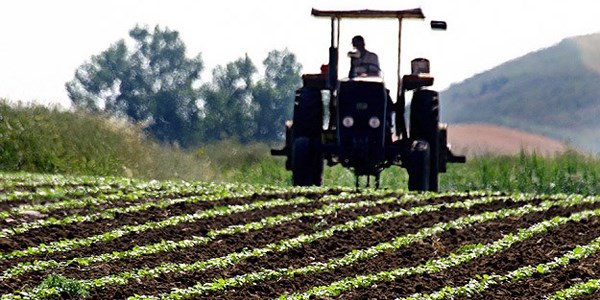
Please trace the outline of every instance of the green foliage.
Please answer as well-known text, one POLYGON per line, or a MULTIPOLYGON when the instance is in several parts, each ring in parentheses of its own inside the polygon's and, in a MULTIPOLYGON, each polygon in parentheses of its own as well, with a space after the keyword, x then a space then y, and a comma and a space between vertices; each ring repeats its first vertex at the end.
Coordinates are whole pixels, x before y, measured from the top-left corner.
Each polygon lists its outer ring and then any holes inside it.
POLYGON ((124 134, 117 133, 110 128, 108 123, 100 118, 78 113, 65 112, 54 109, 37 106, 28 106, 19 105, 12 107, 4 101, 0 101, 0 133, 2 137, 0 141, 0 169, 7 171, 23 171, 49 173, 91 174, 104 175, 113 174, 115 169, 121 168, 118 161, 120 147, 114 147, 120 140, 124 139, 124 134))
MULTIPOLYGON (((10 105, 0 101, 0 133, 3 137, 0 141, 0 170, 79 175, 104 175, 162 179, 173 179, 270 184, 282 186, 291 186, 291 172, 285 169, 285 158, 270 156, 268 145, 259 143, 242 144, 234 140, 218 141, 190 151, 171 146, 160 145, 145 137, 139 127, 123 122, 79 112, 68 112, 38 106, 10 105)), ((600 160, 595 156, 569 151, 551 156, 522 153, 516 156, 492 155, 469 157, 466 164, 450 164, 447 173, 440 174, 440 190, 447 191, 482 190, 511 192, 600 194, 600 160)), ((329 186, 339 186, 354 187, 354 174, 340 165, 324 169, 324 185, 329 186)), ((382 188, 406 189, 407 172, 398 166, 385 169, 381 176, 382 188)), ((363 177, 361 184, 367 183, 363 177)))
POLYGON ((226 139, 236 139, 244 143, 252 141, 268 142, 282 140, 285 121, 291 118, 294 93, 300 84, 300 74, 301 66, 297 62, 295 56, 287 50, 281 51, 275 50, 270 52, 263 62, 265 74, 256 82, 257 69, 253 63, 247 55, 223 67, 219 66, 214 70, 212 83, 203 85, 200 92, 202 100, 201 123, 200 129, 204 141, 216 141, 226 139))
POLYGON ((156 27, 152 33, 148 29, 137 26, 128 33, 135 43, 134 50, 129 51, 124 40, 119 41, 106 50, 82 65, 76 70, 74 79, 65 85, 74 106, 93 112, 103 111, 113 116, 126 117, 137 123, 147 123, 146 130, 159 140, 165 142, 176 142, 185 146, 193 142, 190 138, 197 129, 198 108, 196 102, 198 95, 193 86, 199 79, 203 66, 200 55, 192 59, 185 58, 185 46, 181 40, 177 31, 156 27))
POLYGON ((600 280, 596 279, 591 279, 585 282, 579 283, 565 289, 558 291, 554 294, 546 298, 549 300, 563 300, 575 298, 579 296, 586 295, 591 295, 597 292, 600 288, 600 280))
POLYGON ((244 142, 248 142, 254 129, 252 114, 252 91, 254 84, 252 79, 256 72, 256 68, 248 56, 246 56, 226 65, 225 67, 219 66, 213 71, 213 83, 203 86, 201 92, 203 100, 203 108, 202 129, 205 139, 211 141, 226 139, 237 138, 244 142))
POLYGON ((292 118, 292 113, 293 105, 291 105, 295 95, 295 91, 301 84, 300 76, 301 66, 297 62, 295 56, 287 50, 281 51, 274 50, 269 53, 267 57, 263 62, 265 69, 264 78, 257 83, 253 91, 254 117, 256 124, 256 131, 253 136, 254 141, 275 141, 280 140, 284 133, 283 128, 285 121, 292 118))
POLYGON ((82 297, 82 298, 86 298, 89 296, 89 292, 86 286, 82 283, 74 279, 67 278, 63 276, 59 275, 52 275, 43 280, 38 288, 39 292, 39 298, 51 298, 55 295, 59 295, 62 299, 70 299, 82 297))
POLYGON ((159 179, 179 179, 213 181, 232 181, 233 177, 238 176, 240 163, 227 166, 228 162, 235 162, 234 158, 240 158, 243 164, 249 165, 259 160, 270 159, 267 146, 259 145, 245 147, 237 143, 226 141, 206 147, 195 153, 172 146, 161 145, 144 136, 141 128, 121 120, 111 119, 102 115, 95 116, 81 111, 71 112, 39 106, 10 105, 3 99, 0 103, 0 171, 20 171, 40 173, 86 175, 119 176, 159 179), (251 160, 246 158, 255 157, 251 160))
POLYGON ((257 80, 258 71, 248 55, 224 66, 217 66, 213 71, 212 82, 200 84, 199 79, 203 64, 200 54, 191 59, 186 57, 185 47, 177 31, 156 27, 152 33, 146 28, 137 26, 128 33, 135 45, 130 49, 124 40, 120 40, 101 53, 94 56, 76 70, 74 79, 65 85, 74 106, 92 113, 103 113, 121 118, 125 117, 135 123, 144 125, 144 130, 161 142, 180 145, 185 148, 225 139, 235 139, 245 143, 252 141, 274 141, 282 139, 285 120, 291 118, 292 102, 295 90, 300 84, 300 65, 293 54, 288 51, 272 50, 263 62, 265 73, 257 80))
POLYGON ((487 155, 470 158, 466 165, 453 165, 448 168, 448 173, 441 175, 441 185, 443 190, 491 190, 495 191, 548 193, 546 194, 561 193, 600 194, 600 161, 597 157, 572 151, 552 156, 542 156, 535 154, 527 154, 523 151, 519 156, 496 155, 487 155))

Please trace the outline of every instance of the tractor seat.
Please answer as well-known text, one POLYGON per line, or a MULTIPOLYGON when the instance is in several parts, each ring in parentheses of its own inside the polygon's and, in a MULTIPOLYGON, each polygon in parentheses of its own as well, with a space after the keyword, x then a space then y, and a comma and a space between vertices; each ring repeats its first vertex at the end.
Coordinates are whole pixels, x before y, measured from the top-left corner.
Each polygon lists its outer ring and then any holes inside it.
POLYGON ((349 81, 360 82, 376 82, 383 83, 384 81, 383 77, 379 76, 356 76, 358 77, 348 78, 344 78, 339 81, 341 81, 345 82, 349 81))

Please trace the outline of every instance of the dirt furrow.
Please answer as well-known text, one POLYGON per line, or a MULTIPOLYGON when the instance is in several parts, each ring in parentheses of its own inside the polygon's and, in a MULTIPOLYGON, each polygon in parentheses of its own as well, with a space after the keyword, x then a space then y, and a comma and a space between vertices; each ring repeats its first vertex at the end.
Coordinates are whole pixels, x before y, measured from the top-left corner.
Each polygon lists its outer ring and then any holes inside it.
MULTIPOLYGON (((468 280, 479 274, 503 274, 526 265, 535 265, 549 260, 570 250, 579 244, 586 244, 600 234, 600 217, 580 222, 570 222, 549 232, 516 244, 506 250, 490 256, 480 258, 468 263, 437 273, 399 279, 393 282, 381 282, 376 288, 364 289, 358 289, 340 296, 344 299, 363 299, 367 295, 378 295, 380 299, 391 299, 408 296, 414 293, 427 293, 435 291, 447 286, 460 286, 466 284, 468 280)), ((514 299, 503 295, 497 299, 514 299)))
MULTIPOLYGON (((194 235, 203 235, 210 230, 236 224, 244 224, 250 222, 256 221, 268 216, 272 216, 293 211, 309 211, 321 206, 318 202, 301 206, 284 206, 250 211, 227 216, 223 216, 214 218, 202 219, 192 223, 184 223, 174 226, 169 226, 157 229, 148 230, 144 232, 133 232, 116 239, 106 242, 94 244, 66 252, 60 252, 48 253, 37 255, 31 255, 4 260, 0 267, 0 272, 5 270, 19 262, 38 260, 65 260, 77 257, 93 255, 93 254, 127 250, 136 245, 144 245, 150 243, 155 243, 165 239, 170 239, 179 240, 194 235)), ((90 234, 83 236, 92 236, 90 234)))
MULTIPOLYGON (((19 284, 35 285, 43 278, 54 273, 59 273, 70 278, 77 278, 81 279, 94 278, 117 273, 141 267, 154 267, 166 261, 176 263, 192 263, 226 255, 245 247, 256 248, 283 239, 295 237, 302 233, 307 234, 354 219, 358 216, 368 216, 395 210, 407 209, 416 204, 413 202, 384 204, 378 206, 344 210, 339 211, 332 215, 304 217, 296 221, 286 223, 282 226, 266 228, 255 232, 230 236, 222 236, 206 245, 183 250, 157 254, 103 263, 93 264, 86 266, 73 265, 67 268, 55 269, 28 274, 5 280, 4 285, 9 289, 19 284)), ((176 228, 167 233, 163 232, 159 235, 160 238, 178 241, 186 238, 190 238, 195 234, 204 233, 211 229, 223 228, 228 224, 242 224, 251 220, 251 219, 240 215, 241 220, 228 222, 216 220, 206 222, 206 227, 198 224, 190 224, 176 228), (206 228, 203 232, 196 229, 202 227, 206 228)), ((68 253, 52 255, 54 259, 59 260, 75 257, 84 257, 90 254, 90 250, 96 253, 111 253, 119 248, 121 243, 117 241, 106 245, 111 249, 92 247, 72 251, 68 253)), ((134 243, 137 245, 145 245, 155 239, 150 231, 134 243)), ((279 210, 282 216, 299 211, 311 211, 307 208, 301 210, 296 207, 289 206, 279 210)), ((418 203, 422 205, 426 204, 438 204, 451 201, 447 198, 435 198, 418 203)), ((366 200, 374 201, 363 196, 350 201, 355 202, 366 200)), ((322 203, 310 207, 312 208, 320 207, 322 203)), ((456 196, 456 202, 463 199, 456 196)), ((266 213, 266 217, 273 214, 266 213)), ((258 215, 252 219, 258 219, 258 215)))
MULTIPOLYGON (((400 218, 380 222, 367 228, 354 231, 350 233, 345 232, 339 233, 324 241, 318 241, 297 249, 281 253, 275 253, 266 257, 248 260, 225 270, 217 270, 206 272, 198 272, 191 274, 166 274, 160 278, 137 282, 135 286, 119 287, 107 287, 95 292, 97 297, 104 298, 118 297, 113 293, 131 294, 135 293, 156 294, 170 291, 174 287, 183 288, 199 282, 205 282, 220 278, 229 277, 266 268, 290 267, 300 267, 316 261, 322 261, 334 257, 338 257, 353 249, 371 246, 399 235, 417 232, 419 228, 430 226, 436 223, 452 220, 467 214, 499 209, 503 207, 519 206, 523 203, 503 203, 499 201, 492 204, 475 206, 471 210, 459 209, 446 209, 441 211, 421 214, 417 216, 400 218)), ((280 287, 282 290, 287 287, 294 287, 295 285, 280 284, 288 279, 281 279, 271 282, 253 284, 250 288, 263 289, 267 290, 274 286, 280 287)), ((244 293, 239 289, 221 296, 226 298, 231 296, 235 298, 244 293)), ((276 296, 276 292, 272 294, 259 294, 254 296, 261 298, 276 296)))
POLYGON ((93 222, 78 222, 65 225, 48 226, 32 229, 20 234, 11 235, 0 239, 0 251, 7 253, 18 250, 22 250, 34 246, 41 244, 47 244, 58 240, 79 238, 96 235, 118 228, 125 225, 131 225, 142 224, 149 221, 160 221, 170 217, 179 215, 192 214, 199 210, 205 210, 221 206, 236 205, 244 204, 261 200, 273 200, 277 198, 286 199, 290 199, 300 196, 305 196, 318 199, 319 195, 309 194, 308 195, 287 193, 271 198, 266 198, 260 195, 253 195, 248 197, 232 198, 225 198, 221 200, 211 201, 201 201, 194 203, 186 203, 182 202, 171 205, 167 208, 151 207, 147 209, 130 213, 117 213, 114 218, 100 219, 93 222))
MULTIPOLYGON (((533 277, 518 281, 507 282, 497 285, 492 286, 489 290, 475 296, 484 299, 520 299, 524 300, 529 299, 541 299, 540 295, 548 295, 576 284, 584 282, 588 280, 600 278, 600 252, 579 261, 572 262, 566 267, 557 269, 544 275, 536 274, 533 277)), ((472 299, 472 297, 462 297, 456 299, 472 299)), ((600 299, 597 293, 595 297, 587 299, 600 299)), ((586 297, 578 297, 575 299, 581 299, 586 297)))

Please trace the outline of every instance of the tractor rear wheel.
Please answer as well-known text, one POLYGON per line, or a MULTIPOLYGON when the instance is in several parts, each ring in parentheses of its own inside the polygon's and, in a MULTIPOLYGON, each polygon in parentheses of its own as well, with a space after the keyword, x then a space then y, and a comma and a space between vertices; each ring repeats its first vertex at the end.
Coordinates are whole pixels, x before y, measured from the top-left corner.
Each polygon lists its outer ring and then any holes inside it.
POLYGON ((318 88, 306 87, 302 87, 296 91, 296 95, 294 104, 293 119, 293 135, 296 137, 306 137, 313 138, 321 136, 323 125, 323 105, 321 92, 318 88))
POLYGON ((311 185, 319 186, 322 184, 323 160, 319 143, 306 137, 299 137, 294 140, 292 151, 292 173, 293 185, 298 186, 313 186, 311 185))
POLYGON ((321 140, 323 124, 323 103, 320 89, 311 87, 303 87, 297 90, 294 106, 294 112, 292 128, 292 141, 291 164, 293 185, 300 186, 307 186, 314 185, 319 186, 322 184, 323 162, 323 156, 321 146, 321 140))
POLYGON ((430 171, 429 172, 429 191, 438 191, 438 180, 440 169, 440 144, 439 113, 439 100, 437 91, 427 90, 415 90, 411 104, 410 121, 410 136, 411 140, 422 140, 427 142, 429 146, 430 171))
POLYGON ((408 181, 408 189, 411 191, 425 191, 430 190, 430 149, 428 143, 425 141, 419 140, 413 142, 410 151, 410 156, 408 162, 407 169, 409 178, 408 181))

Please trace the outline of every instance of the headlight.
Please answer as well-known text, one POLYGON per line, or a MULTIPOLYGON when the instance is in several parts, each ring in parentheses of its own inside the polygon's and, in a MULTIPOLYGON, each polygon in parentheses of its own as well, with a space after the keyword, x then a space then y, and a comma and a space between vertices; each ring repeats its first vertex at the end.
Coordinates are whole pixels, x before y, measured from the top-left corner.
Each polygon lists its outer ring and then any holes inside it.
POLYGON ((378 128, 381 124, 380 120, 376 117, 371 117, 369 120, 369 126, 372 128, 378 128))
POLYGON ((346 127, 348 128, 353 126, 354 122, 354 119, 352 117, 348 116, 346 117, 342 120, 342 124, 346 127))

